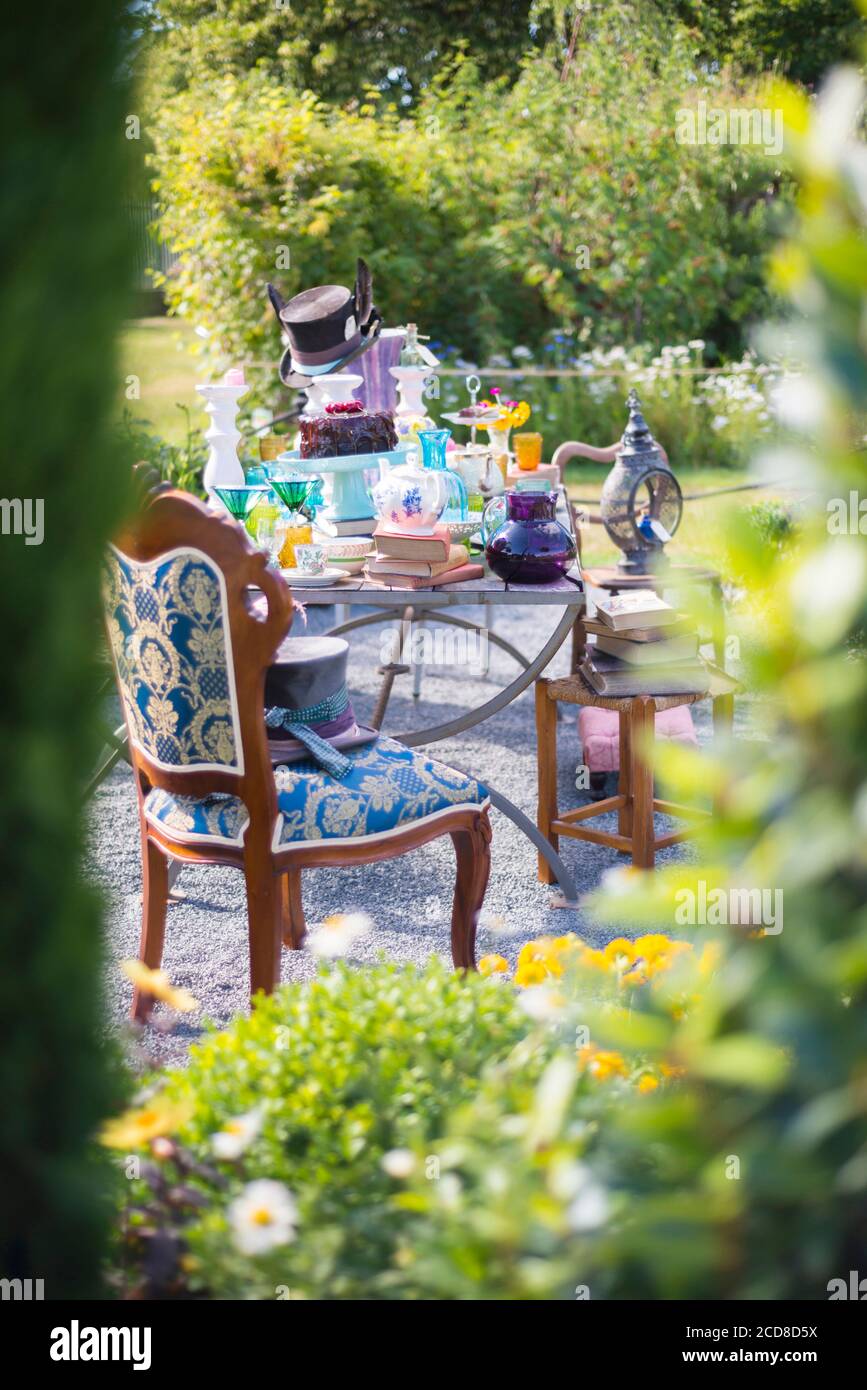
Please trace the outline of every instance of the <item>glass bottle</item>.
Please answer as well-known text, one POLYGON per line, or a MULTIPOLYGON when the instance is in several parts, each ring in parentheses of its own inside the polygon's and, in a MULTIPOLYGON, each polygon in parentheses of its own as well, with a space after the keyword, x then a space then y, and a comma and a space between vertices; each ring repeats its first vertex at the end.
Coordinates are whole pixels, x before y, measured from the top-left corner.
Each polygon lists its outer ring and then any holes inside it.
POLYGON ((448 467, 446 446, 451 436, 450 429, 419 430, 418 437, 422 450, 423 467, 444 473, 447 490, 447 502, 439 520, 445 523, 464 521, 468 520, 468 500, 466 487, 461 477, 448 467))
POLYGON ((407 323, 406 328, 405 342, 400 354, 399 366, 404 367, 424 367, 429 366, 421 352, 418 340, 418 329, 416 323, 407 323))

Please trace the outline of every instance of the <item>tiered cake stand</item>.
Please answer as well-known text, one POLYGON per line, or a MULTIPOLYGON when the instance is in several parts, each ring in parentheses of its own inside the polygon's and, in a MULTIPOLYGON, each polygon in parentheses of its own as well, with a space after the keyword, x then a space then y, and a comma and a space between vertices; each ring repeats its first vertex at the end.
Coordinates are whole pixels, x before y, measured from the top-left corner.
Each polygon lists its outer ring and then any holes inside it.
POLYGON ((378 471, 382 463, 392 466, 404 462, 411 446, 407 445, 391 451, 370 454, 320 458, 302 459, 298 451, 288 451, 280 456, 278 462, 288 464, 299 473, 330 474, 332 482, 330 501, 320 514, 328 522, 369 521, 375 514, 364 475, 369 470, 378 471))

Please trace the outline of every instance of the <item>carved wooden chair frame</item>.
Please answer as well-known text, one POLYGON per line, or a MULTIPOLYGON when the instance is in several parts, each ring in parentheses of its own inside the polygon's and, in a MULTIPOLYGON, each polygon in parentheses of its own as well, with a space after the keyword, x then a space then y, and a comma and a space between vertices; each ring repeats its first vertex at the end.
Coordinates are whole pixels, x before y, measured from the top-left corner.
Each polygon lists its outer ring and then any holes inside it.
MULTIPOLYGON (((252 546, 243 528, 229 517, 221 518, 188 494, 171 490, 157 492, 115 540, 116 549, 135 563, 148 564, 175 550, 199 550, 220 569, 226 585, 226 606, 244 770, 167 768, 153 761, 141 748, 127 720, 131 757, 138 795, 143 875, 143 894, 140 960, 152 970, 161 966, 169 890, 169 859, 236 866, 244 871, 247 896, 251 994, 272 991, 280 981, 281 946, 300 949, 306 931, 302 906, 301 869, 386 861, 449 833, 456 849, 457 871, 451 926, 451 948, 455 968, 474 969, 476 920, 484 898, 489 873, 491 830, 487 807, 459 807, 351 845, 323 840, 294 842, 273 849, 279 806, 264 720, 265 673, 292 624, 293 606, 289 586, 268 566, 264 554, 252 546), (250 815, 241 845, 191 844, 145 818, 144 800, 152 788, 194 797, 227 792, 241 799, 250 815), (255 616, 249 603, 251 589, 263 592, 268 607, 257 603, 255 616)), ((146 1020, 154 1000, 137 988, 131 1005, 133 1018, 146 1020)))

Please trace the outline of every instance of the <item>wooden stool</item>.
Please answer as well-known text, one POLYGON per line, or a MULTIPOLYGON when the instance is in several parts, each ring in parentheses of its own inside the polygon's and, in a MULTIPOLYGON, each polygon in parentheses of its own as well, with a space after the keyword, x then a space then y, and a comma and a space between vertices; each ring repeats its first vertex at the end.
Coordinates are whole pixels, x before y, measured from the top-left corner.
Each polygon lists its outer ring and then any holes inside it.
MULTIPOLYGON (((560 679, 539 678, 536 683, 536 712, 538 784, 538 829, 557 851, 560 835, 606 846, 631 855, 634 867, 653 868, 657 851, 684 840, 694 833, 694 827, 656 838, 653 813, 657 812, 682 819, 702 821, 712 813, 655 798, 652 757, 656 713, 682 705, 690 705, 712 697, 714 732, 721 736, 731 731, 735 698, 731 692, 713 696, 709 693, 658 696, 646 695, 616 698, 598 695, 579 673, 560 679), (560 814, 557 802, 557 702, 610 709, 619 714, 620 766, 618 795, 560 814), (618 833, 592 829, 582 823, 615 810, 618 815, 618 833)), ((539 881, 550 883, 555 881, 546 862, 540 855, 538 869, 539 881)))

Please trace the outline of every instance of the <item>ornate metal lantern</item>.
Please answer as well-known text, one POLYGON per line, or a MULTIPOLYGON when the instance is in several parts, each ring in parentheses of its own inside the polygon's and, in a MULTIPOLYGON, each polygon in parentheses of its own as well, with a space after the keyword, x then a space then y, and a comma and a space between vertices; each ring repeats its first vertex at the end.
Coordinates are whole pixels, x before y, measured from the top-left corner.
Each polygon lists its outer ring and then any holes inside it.
POLYGON ((600 500, 600 514, 609 536, 624 554, 617 568, 626 573, 645 573, 665 565, 664 546, 671 539, 680 523, 683 507, 681 489, 666 459, 647 426, 636 391, 632 388, 627 399, 629 419, 615 463, 604 484, 600 500))

